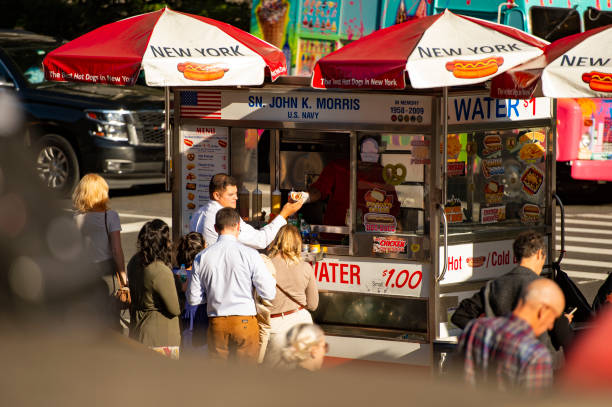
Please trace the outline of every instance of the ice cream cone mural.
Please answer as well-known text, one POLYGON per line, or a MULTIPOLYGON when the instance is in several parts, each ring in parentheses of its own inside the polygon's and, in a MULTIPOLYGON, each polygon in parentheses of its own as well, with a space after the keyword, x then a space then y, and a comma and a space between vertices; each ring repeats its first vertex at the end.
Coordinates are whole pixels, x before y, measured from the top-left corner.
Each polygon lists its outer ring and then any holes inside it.
POLYGON ((261 4, 257 7, 255 11, 258 23, 260 27, 262 34, 264 40, 281 49, 285 40, 285 35, 289 12, 289 2, 286 0, 262 0, 261 4))

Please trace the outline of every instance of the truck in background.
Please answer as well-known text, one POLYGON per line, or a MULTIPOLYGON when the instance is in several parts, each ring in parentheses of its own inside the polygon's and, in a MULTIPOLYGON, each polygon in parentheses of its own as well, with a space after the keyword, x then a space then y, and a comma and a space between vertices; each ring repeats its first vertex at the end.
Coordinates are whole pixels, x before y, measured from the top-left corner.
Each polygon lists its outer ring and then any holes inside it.
MULTIPOLYGON (((593 195, 601 192, 599 185, 612 180, 612 99, 602 99, 583 98, 579 99, 557 99, 557 180, 558 190, 567 198, 587 193, 593 195)), ((610 24, 612 24, 612 3, 608 0, 516 0, 512 1, 470 0, 430 0, 428 14, 436 14, 447 8, 454 12, 505 24, 525 31, 551 42, 569 35, 610 24)))
MULTIPOLYGON (((422 16, 436 14, 448 9, 456 13, 501 23, 517 28, 552 42, 566 36, 612 23, 612 5, 610 0, 384 0, 349 0, 325 1, 303 0, 282 0, 272 1, 254 0, 251 22, 251 32, 282 49, 291 63, 290 74, 310 76, 315 61, 345 44, 367 35, 376 30, 422 16)), ((612 99, 559 99, 557 115, 558 121, 557 175, 559 191, 567 197, 580 193, 598 193, 598 185, 612 180, 612 99)))

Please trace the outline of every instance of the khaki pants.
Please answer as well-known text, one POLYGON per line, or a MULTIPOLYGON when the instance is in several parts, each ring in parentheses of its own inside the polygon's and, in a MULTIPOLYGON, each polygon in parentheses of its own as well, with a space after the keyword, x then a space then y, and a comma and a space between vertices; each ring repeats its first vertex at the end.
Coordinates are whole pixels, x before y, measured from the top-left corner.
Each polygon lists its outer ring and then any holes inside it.
POLYGON ((221 359, 235 359, 240 362, 257 363, 259 348, 259 330, 258 323, 255 316, 224 316, 220 317, 211 317, 209 321, 208 335, 208 349, 211 357, 221 359))
POLYGON ((271 318, 271 322, 270 335, 263 364, 272 367, 281 367, 284 363, 282 360, 282 350, 286 345, 286 335, 289 330, 296 325, 301 324, 312 324, 313 322, 311 315, 306 309, 302 309, 294 313, 288 315, 271 318))

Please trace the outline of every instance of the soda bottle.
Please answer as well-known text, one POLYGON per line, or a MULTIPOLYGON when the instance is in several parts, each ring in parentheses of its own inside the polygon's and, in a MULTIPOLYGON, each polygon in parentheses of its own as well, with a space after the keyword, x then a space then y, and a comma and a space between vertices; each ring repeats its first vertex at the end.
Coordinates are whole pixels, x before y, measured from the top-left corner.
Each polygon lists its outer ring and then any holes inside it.
POLYGON ((299 228, 299 222, 297 217, 296 217, 294 213, 293 215, 289 216, 288 220, 287 218, 287 223, 292 225, 296 227, 297 228, 299 228))
POLYGON ((280 213, 281 207, 281 194, 280 190, 277 188, 272 192, 271 199, 271 213, 277 215, 280 213))
POLYGON ((319 253, 321 250, 320 244, 318 240, 318 234, 314 231, 311 235, 309 245, 309 251, 312 253, 319 253))
POLYGON ((188 275, 184 264, 181 264, 180 269, 177 273, 182 283, 185 283, 187 280, 188 275))
POLYGON ((301 213, 300 215, 300 224, 299 229, 300 227, 300 232, 307 232, 309 235, 310 233, 310 227, 308 223, 301 217, 301 213))

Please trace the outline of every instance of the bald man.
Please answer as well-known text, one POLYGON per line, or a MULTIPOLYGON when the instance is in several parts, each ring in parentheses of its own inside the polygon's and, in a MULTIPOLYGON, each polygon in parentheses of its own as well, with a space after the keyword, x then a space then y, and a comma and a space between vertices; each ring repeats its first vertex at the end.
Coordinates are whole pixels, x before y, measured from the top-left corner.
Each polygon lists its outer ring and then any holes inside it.
POLYGON ((564 295, 556 283, 551 280, 542 278, 534 281, 527 285, 511 315, 507 317, 479 318, 470 322, 459 339, 458 350, 463 359, 463 374, 466 381, 473 385, 489 384, 501 390, 510 390, 518 388, 534 391, 541 390, 551 386, 553 381, 553 370, 552 357, 548 349, 536 337, 551 329, 555 321, 563 312, 565 305, 564 295))

